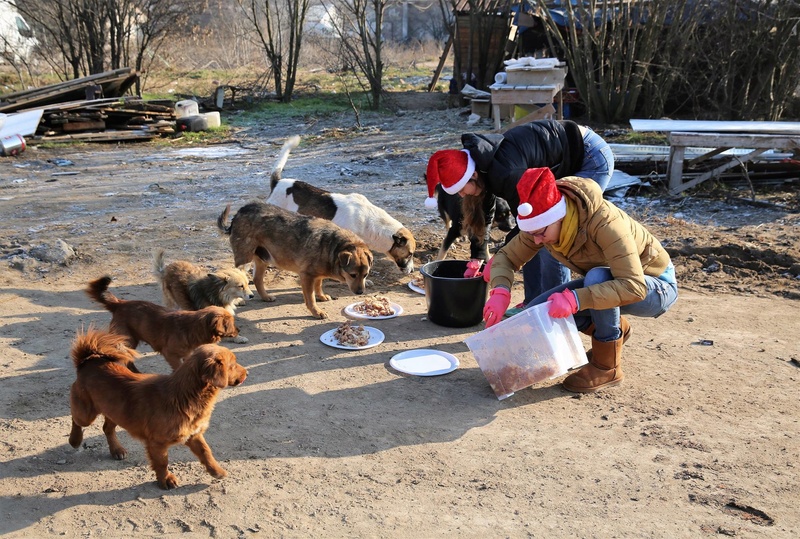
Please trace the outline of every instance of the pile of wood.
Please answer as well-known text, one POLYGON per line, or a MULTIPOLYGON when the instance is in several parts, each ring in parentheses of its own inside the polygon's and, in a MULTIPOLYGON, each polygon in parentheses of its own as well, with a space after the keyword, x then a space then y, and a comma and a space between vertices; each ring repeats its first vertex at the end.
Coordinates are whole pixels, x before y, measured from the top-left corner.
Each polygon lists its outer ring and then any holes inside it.
POLYGON ((172 105, 145 101, 137 96, 124 98, 103 99, 66 103, 45 108, 33 143, 37 138, 43 141, 78 140, 107 141, 111 140, 150 139, 175 132, 175 111, 172 105))
POLYGON ((44 109, 35 136, 27 138, 29 144, 47 141, 76 140, 106 141, 125 140, 146 140, 175 132, 176 115, 172 101, 158 102, 146 102, 139 97, 125 95, 138 79, 138 75, 129 67, 33 89, 0 96, 0 113, 11 113, 34 109, 44 109))

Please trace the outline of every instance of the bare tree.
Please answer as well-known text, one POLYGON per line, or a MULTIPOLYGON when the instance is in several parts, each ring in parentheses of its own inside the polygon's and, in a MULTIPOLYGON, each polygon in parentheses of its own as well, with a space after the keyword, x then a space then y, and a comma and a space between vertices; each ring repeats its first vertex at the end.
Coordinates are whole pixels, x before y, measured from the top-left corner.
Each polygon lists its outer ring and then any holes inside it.
POLYGON ((354 67, 354 73, 358 79, 362 75, 366 80, 365 86, 369 92, 371 107, 376 110, 380 108, 383 82, 384 65, 382 51, 383 45, 382 28, 387 0, 337 0, 333 2, 323 3, 331 16, 331 21, 335 32, 339 39, 340 51, 345 65, 354 67))
POLYGON ((736 0, 720 1, 674 0, 667 2, 640 0, 592 0, 564 4, 565 24, 559 27, 547 8, 545 0, 536 0, 554 50, 567 60, 572 76, 590 115, 595 120, 609 122, 626 121, 638 113, 649 117, 690 112, 697 116, 720 119, 779 119, 800 82, 800 3, 795 0, 736 0))
POLYGON ((261 43, 271 68, 277 96, 282 102, 290 102, 293 93, 297 74, 297 65, 299 60, 305 20, 309 6, 309 0, 237 0, 252 25, 257 40, 261 43))
POLYGON ((35 27, 43 49, 52 52, 43 58, 57 73, 74 78, 132 65, 138 70, 142 70, 146 64, 149 50, 158 47, 163 40, 192 14, 204 9, 206 3, 193 0, 27 0, 18 5, 18 9, 35 27))
POLYGON ((695 52, 689 59, 696 91, 692 96, 695 109, 702 110, 719 118, 779 120, 800 83, 800 2, 789 0, 756 2, 749 0, 731 0, 705 13, 706 24, 694 35, 695 52))
POLYGON ((651 2, 647 0, 628 0, 624 1, 592 0, 576 3, 568 2, 564 4, 565 27, 559 27, 548 9, 546 0, 537 0, 550 38, 555 42, 553 48, 562 52, 565 56, 572 76, 592 119, 606 122, 625 121, 631 117, 637 105, 643 82, 660 44, 659 35, 663 26, 670 2, 651 2))

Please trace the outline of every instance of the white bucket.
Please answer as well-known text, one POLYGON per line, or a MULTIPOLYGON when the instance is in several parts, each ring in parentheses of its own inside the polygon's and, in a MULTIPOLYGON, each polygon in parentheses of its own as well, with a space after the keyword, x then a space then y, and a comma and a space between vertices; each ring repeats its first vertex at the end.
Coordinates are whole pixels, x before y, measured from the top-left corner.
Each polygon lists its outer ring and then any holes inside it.
POLYGON ((221 123, 220 117, 220 113, 217 111, 210 112, 204 113, 200 115, 205 117, 207 121, 207 128, 213 128, 220 127, 221 123))
POLYGON ((199 114, 199 106, 197 102, 193 100, 182 100, 175 104, 176 117, 181 118, 191 116, 195 116, 199 114))

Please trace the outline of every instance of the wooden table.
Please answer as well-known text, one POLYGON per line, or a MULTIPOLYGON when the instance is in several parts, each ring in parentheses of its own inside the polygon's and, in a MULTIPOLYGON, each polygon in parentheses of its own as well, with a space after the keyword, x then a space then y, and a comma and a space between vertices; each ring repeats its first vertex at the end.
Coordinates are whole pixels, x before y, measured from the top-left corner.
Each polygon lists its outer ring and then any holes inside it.
POLYGON ((536 115, 540 111, 546 109, 549 113, 552 109, 552 105, 548 110, 546 106, 551 105, 557 99, 559 103, 557 111, 559 119, 563 119, 563 104, 561 100, 561 90, 563 86, 559 84, 541 85, 520 85, 494 84, 490 86, 491 94, 492 112, 495 130, 501 130, 500 105, 521 105, 525 106, 538 105, 539 109, 526 117, 530 117, 530 122, 536 116, 546 117, 547 113, 536 115))
POLYGON ((768 150, 800 150, 800 134, 764 134, 721 132, 669 132, 670 152, 667 175, 669 182, 669 190, 671 194, 676 194, 695 186, 717 175, 726 170, 743 164, 754 159, 768 150), (735 156, 730 160, 710 171, 704 173, 688 182, 683 182, 683 173, 684 165, 691 166, 733 148, 741 148, 752 149, 749 153, 741 156, 735 156), (684 163, 685 151, 687 147, 714 148, 709 151, 684 163))

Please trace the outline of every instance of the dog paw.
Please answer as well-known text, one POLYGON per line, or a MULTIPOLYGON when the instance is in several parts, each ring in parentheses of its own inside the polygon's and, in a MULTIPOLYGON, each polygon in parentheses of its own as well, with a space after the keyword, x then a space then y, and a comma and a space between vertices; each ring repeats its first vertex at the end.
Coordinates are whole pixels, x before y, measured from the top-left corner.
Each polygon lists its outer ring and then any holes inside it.
POLYGON ((320 319, 327 319, 328 317, 328 315, 323 311, 318 311, 316 312, 312 312, 312 314, 315 318, 320 319))
POLYGON ((226 477, 228 475, 226 471, 222 468, 218 468, 214 470, 209 469, 208 471, 211 476, 217 479, 221 479, 226 477))
POLYGON ((248 338, 245 337, 240 335, 241 336, 237 336, 232 339, 232 342, 239 344, 244 344, 248 342, 248 338))
POLYGON ((266 295, 261 297, 261 299, 266 302, 272 302, 276 301, 276 300, 275 296, 270 295, 266 295))
POLYGON ((176 476, 169 471, 163 480, 158 480, 158 484, 161 489, 168 490, 173 489, 179 486, 179 483, 176 476))
POLYGON ((124 447, 120 446, 119 447, 111 448, 110 449, 111 456, 116 460, 123 460, 127 458, 127 451, 124 447))

